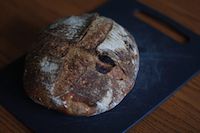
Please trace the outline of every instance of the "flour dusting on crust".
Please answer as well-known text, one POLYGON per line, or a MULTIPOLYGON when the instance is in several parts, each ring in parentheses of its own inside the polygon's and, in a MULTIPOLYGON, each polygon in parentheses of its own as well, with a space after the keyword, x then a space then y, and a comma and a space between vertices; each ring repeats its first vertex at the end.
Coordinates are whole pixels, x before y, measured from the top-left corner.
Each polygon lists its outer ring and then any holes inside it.
POLYGON ((110 89, 106 92, 106 94, 101 100, 97 102, 97 111, 99 112, 103 112, 109 109, 109 104, 111 103, 113 95, 113 91, 114 90, 110 89))
POLYGON ((52 97, 54 96, 50 97, 56 106, 63 106, 64 105, 64 101, 60 99, 62 98, 58 97, 52 97))
POLYGON ((47 57, 44 57, 40 63, 41 69, 42 71, 48 73, 52 73, 56 71, 57 71, 58 67, 58 64, 57 64, 53 62, 49 61, 47 57))
POLYGON ((57 21, 57 22, 49 26, 51 27, 48 27, 52 30, 58 28, 57 32, 61 33, 62 34, 66 36, 64 37, 68 40, 74 41, 72 40, 75 39, 80 38, 82 31, 84 31, 84 29, 86 29, 89 23, 93 16, 94 18, 95 14, 86 14, 82 16, 73 16, 66 18, 61 19, 57 21), (58 26, 64 27, 63 26, 67 28, 61 28, 58 26))
POLYGON ((51 96, 52 94, 53 96, 55 86, 54 82, 53 84, 55 77, 55 75, 59 68, 59 65, 46 57, 44 57, 40 62, 41 71, 49 75, 49 77, 50 83, 44 81, 43 83, 42 81, 43 86, 44 84, 47 91, 48 90, 51 96))
POLYGON ((104 41, 97 47, 97 50, 101 51, 105 51, 109 50, 114 51, 118 50, 122 49, 120 50, 125 50, 126 48, 124 41, 124 37, 122 36, 127 36, 127 34, 123 28, 119 25, 114 22, 113 25, 113 26, 111 30, 104 41))

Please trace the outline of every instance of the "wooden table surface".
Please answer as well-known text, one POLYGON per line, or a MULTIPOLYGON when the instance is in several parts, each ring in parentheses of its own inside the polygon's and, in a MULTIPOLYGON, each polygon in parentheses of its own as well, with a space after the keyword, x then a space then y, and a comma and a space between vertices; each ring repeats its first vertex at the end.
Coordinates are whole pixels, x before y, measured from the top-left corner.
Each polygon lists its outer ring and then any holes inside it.
MULTIPOLYGON (((44 26, 58 18, 69 15, 78 14, 89 11, 104 3, 106 0, 83 0, 85 1, 77 0, 70 1, 64 0, 56 0, 58 1, 50 0, 29 0, 31 1, 23 0, 6 0, 0 2, 0 67, 2 67, 16 59, 30 49, 30 43, 35 39, 35 33, 41 29, 44 26)), ((175 94, 168 100, 134 127, 129 130, 130 133, 146 133, 165 132, 169 133, 178 132, 182 133, 189 132, 200 133, 200 99, 199 101, 200 93, 200 75, 197 75, 185 85, 175 94)), ((166 1, 156 0, 139 0, 143 3, 168 16, 189 29, 200 35, 200 8, 198 7, 200 4, 199 0, 194 0, 191 2, 188 0, 170 0, 166 1)), ((32 131, 20 122, 0 105, 0 133, 11 133, 15 132, 17 133, 30 132, 32 131)))

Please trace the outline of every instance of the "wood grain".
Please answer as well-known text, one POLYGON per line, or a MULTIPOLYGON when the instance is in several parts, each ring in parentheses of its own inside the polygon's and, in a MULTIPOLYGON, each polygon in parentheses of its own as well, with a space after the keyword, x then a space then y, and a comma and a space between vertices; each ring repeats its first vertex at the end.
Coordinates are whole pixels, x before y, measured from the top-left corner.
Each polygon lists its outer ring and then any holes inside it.
MULTIPOLYGON (((35 37, 35 33, 39 31, 42 27, 60 17, 75 14, 79 14, 93 9, 97 6, 106 1, 104 0, 87 0, 83 1, 79 0, 70 1, 64 0, 59 0, 55 1, 51 0, 29 0, 31 1, 23 0, 8 0, 0 2, 0 63, 0 67, 7 64, 21 55, 25 52, 30 49, 30 45, 35 37)), ((188 82, 185 86, 166 102, 158 108, 152 113, 134 127, 129 130, 130 133, 134 132, 139 133, 149 133, 164 132, 169 133, 178 132, 182 133, 187 132, 192 132, 196 133, 200 132, 200 99, 199 101, 200 93, 200 75, 188 82)), ((199 23, 200 13, 198 6, 199 5, 197 0, 191 2, 188 0, 171 0, 167 1, 153 0, 140 0, 144 3, 152 7, 174 19, 178 22, 189 28, 195 32, 200 33, 199 23)), ((0 105, 0 132, 32 132, 17 120, 0 105)))
POLYGON ((21 123, 18 121, 9 113, 1 106, 0 107, 0 133, 28 133, 32 131, 26 127, 21 123))

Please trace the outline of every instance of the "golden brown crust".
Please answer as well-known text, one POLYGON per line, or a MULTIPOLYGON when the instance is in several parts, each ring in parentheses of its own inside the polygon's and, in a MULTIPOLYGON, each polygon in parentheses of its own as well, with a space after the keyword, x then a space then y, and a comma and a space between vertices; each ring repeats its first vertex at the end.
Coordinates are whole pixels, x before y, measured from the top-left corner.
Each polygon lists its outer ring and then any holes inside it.
POLYGON ((101 113, 111 109, 119 103, 133 87, 136 77, 139 65, 139 57, 137 47, 131 35, 115 22, 107 18, 98 16, 97 14, 87 14, 80 16, 73 16, 68 18, 62 19, 51 25, 41 33, 37 42, 36 43, 40 45, 27 55, 24 76, 24 88, 31 99, 40 104, 49 108, 53 109, 72 115, 76 115, 89 116, 101 113))

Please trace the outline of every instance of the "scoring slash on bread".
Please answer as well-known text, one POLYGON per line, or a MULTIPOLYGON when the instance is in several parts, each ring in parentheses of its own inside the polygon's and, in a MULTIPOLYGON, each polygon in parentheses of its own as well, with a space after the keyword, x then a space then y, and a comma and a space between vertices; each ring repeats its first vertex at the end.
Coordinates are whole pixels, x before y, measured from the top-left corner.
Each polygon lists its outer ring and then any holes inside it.
POLYGON ((90 116, 102 113, 111 109, 118 105, 126 95, 130 92, 134 85, 139 67, 139 56, 138 49, 133 37, 121 26, 112 20, 94 13, 95 14, 84 14, 80 16, 73 16, 61 19, 50 25, 40 33, 36 42, 38 46, 26 56, 24 78, 24 88, 30 98, 34 101, 44 106, 70 115, 83 116, 90 116))

